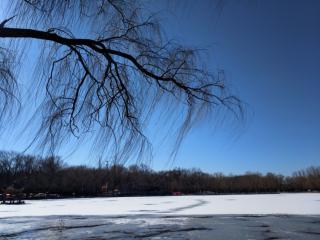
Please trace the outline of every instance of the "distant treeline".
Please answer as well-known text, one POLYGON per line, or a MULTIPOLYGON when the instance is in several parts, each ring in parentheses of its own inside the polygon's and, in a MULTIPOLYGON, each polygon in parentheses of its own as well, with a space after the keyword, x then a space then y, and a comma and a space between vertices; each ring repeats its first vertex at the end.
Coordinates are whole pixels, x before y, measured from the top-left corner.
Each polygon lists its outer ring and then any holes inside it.
POLYGON ((59 194, 63 196, 98 196, 105 192, 113 192, 116 188, 123 196, 134 195, 170 195, 174 193, 190 194, 253 193, 292 192, 309 191, 320 191, 320 167, 312 167, 295 172, 292 176, 285 176, 271 173, 263 174, 250 172, 243 175, 224 175, 220 173, 209 174, 195 169, 190 170, 184 169, 177 169, 166 171, 155 171, 144 165, 134 165, 127 167, 119 165, 114 165, 107 167, 69 166, 63 163, 59 157, 50 157, 44 158, 36 156, 24 155, 12 152, 0 152, 0 189, 5 189, 10 187, 21 189, 26 193, 52 193, 59 194))

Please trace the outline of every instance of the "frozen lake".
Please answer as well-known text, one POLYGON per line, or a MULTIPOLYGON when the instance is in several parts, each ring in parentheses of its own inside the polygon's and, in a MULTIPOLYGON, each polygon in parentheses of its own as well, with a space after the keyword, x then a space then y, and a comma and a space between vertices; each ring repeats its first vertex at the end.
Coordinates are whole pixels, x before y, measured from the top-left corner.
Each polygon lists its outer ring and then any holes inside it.
POLYGON ((80 215, 106 215, 110 216, 146 214, 169 215, 206 215, 229 214, 283 214, 306 215, 320 215, 320 193, 299 193, 297 194, 263 194, 241 195, 221 195, 199 196, 179 196, 147 197, 128 197, 106 198, 91 198, 71 199, 49 200, 40 200, 26 201, 26 205, 18 205, 14 206, 8 205, 0 205, 0 218, 9 217, 25 216, 80 215))
POLYGON ((190 216, 154 216, 150 215, 146 216, 135 215, 124 217, 86 216, 80 216, 22 217, 1 219, 0 235, 0 239, 6 240, 10 239, 41 239, 45 240, 62 239, 74 240, 81 239, 179 239, 198 239, 204 240, 220 239, 218 240, 232 239, 236 240, 247 239, 269 240, 274 239, 295 239, 297 240, 320 239, 320 217, 314 216, 280 215, 256 215, 244 216, 240 215, 190 216))
POLYGON ((138 239, 263 239, 320 239, 320 193, 308 193, 307 194, 231 195, 199 196, 140 197, 116 198, 96 198, 29 201, 24 205, 0 205, 0 240, 5 239, 138 239))

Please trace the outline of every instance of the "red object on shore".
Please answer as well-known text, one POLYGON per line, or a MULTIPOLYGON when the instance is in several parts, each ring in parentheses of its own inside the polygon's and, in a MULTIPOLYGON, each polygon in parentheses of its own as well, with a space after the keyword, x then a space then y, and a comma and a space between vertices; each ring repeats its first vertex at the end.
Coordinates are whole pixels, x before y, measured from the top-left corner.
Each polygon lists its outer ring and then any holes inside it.
POLYGON ((183 194, 180 192, 172 192, 172 195, 175 196, 181 196, 183 194))

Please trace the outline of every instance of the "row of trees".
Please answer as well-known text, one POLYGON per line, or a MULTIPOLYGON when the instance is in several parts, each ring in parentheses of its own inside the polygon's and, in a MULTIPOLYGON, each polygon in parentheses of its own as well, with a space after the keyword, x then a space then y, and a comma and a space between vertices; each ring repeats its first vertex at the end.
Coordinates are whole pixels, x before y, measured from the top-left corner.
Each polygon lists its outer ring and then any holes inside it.
POLYGON ((36 156, 18 154, 13 152, 0 152, 0 188, 3 189, 10 186, 17 188, 23 188, 25 193, 56 193, 66 196, 76 195, 79 196, 96 196, 102 194, 102 186, 107 186, 110 191, 117 189, 124 195, 161 195, 172 194, 172 192, 181 192, 185 194, 226 193, 246 193, 290 191, 307 191, 311 190, 316 191, 320 191, 320 167, 311 167, 305 170, 298 171, 291 176, 278 175, 271 173, 263 175, 259 173, 247 173, 243 175, 230 175, 226 176, 220 173, 210 174, 194 169, 190 170, 182 169, 176 169, 168 171, 161 171, 157 172, 144 165, 134 165, 127 167, 119 165, 115 165, 103 167, 73 166, 67 166, 59 157, 50 157, 44 158, 36 156))

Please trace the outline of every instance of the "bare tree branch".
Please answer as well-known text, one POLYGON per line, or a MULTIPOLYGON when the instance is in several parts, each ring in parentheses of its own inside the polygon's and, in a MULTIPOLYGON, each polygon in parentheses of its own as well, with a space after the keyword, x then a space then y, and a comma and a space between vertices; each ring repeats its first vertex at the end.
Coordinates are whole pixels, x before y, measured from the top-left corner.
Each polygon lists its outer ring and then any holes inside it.
MULTIPOLYGON (((34 139, 44 147, 53 150, 73 136, 80 138, 89 132, 96 132, 96 142, 103 143, 102 152, 113 156, 117 161, 130 159, 133 155, 139 157, 149 151, 151 146, 145 134, 145 129, 150 119, 155 113, 164 112, 169 116, 179 108, 182 113, 180 126, 174 125, 180 129, 177 139, 176 150, 193 123, 198 121, 212 109, 221 106, 230 110, 237 116, 242 114, 241 104, 238 98, 228 93, 222 80, 204 68, 195 50, 184 47, 172 41, 164 41, 159 29, 159 24, 152 17, 142 18, 146 15, 140 11, 140 7, 135 1, 115 0, 90 1, 86 0, 67 0, 62 2, 55 0, 25 0, 17 4, 11 4, 11 13, 17 15, 17 22, 24 26, 17 28, 3 26, 0 30, 0 39, 18 40, 20 41, 37 40, 43 43, 42 57, 37 66, 43 73, 36 72, 42 80, 45 91, 45 97, 35 114, 43 116, 41 125, 34 139), (77 38, 82 24, 86 26, 83 30, 83 38, 77 38), (171 106, 163 105, 168 100, 171 106), (59 16, 53 15, 59 11, 59 16)), ((6 85, 1 85, 0 96, 7 100, 14 95, 13 85, 7 85, 16 81, 10 66, 5 65, 10 61, 5 60, 0 63, 0 75, 6 85)), ((10 104, 5 101, 6 109, 10 104)))

